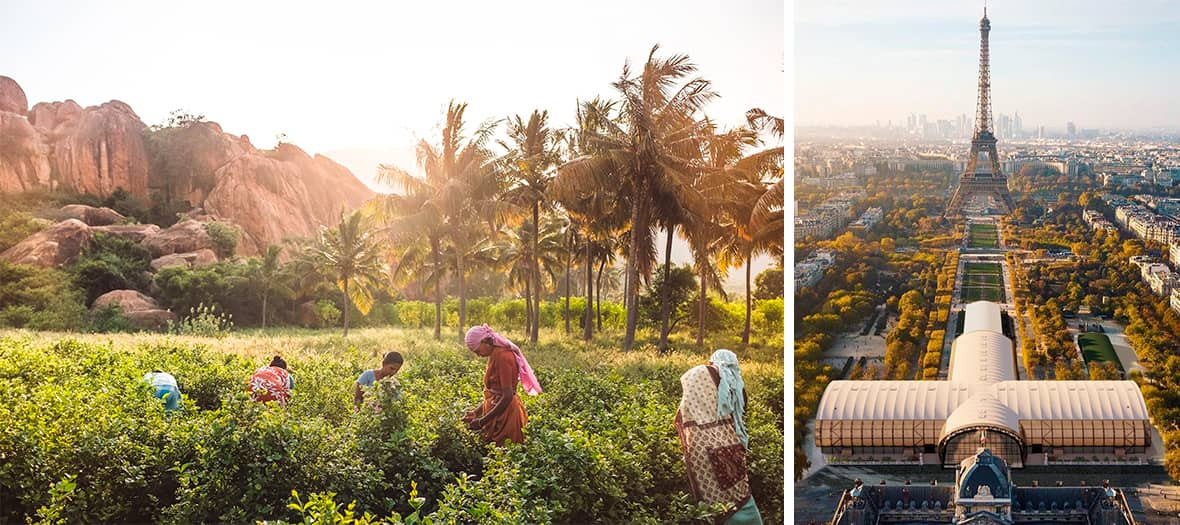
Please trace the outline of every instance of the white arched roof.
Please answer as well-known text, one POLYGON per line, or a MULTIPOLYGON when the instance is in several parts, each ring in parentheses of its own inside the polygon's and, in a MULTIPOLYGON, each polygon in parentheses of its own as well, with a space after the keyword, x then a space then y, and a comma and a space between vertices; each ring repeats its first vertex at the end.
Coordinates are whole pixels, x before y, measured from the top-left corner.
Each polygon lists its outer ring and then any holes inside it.
POLYGON ((1020 418, 1014 410, 1002 402, 992 392, 980 392, 955 409, 947 420, 941 435, 943 439, 959 430, 972 427, 984 426, 1006 430, 1017 436, 1021 435, 1020 428, 1020 418))
POLYGON ((1137 384, 1132 381, 1010 381, 995 385, 995 394, 998 399, 1018 413, 1022 420, 1147 420, 1148 416, 1143 396, 1137 384))
POLYGON ((986 331, 1002 333, 1001 312, 1001 308, 997 303, 986 301, 976 301, 966 305, 963 334, 967 334, 975 331, 986 331))
MULTIPOLYGON (((944 381, 848 381, 838 380, 830 383, 821 399, 816 420, 929 420, 947 421, 947 428, 951 427, 949 419, 963 405, 984 392, 1010 410, 1021 420, 1147 420, 1148 416, 1143 398, 1136 384, 1131 381, 1005 381, 991 384, 981 383, 972 384, 944 381)), ((961 414, 964 418, 970 411, 961 414)))
MULTIPOLYGON (((821 399, 816 418, 834 420, 944 420, 971 395, 972 385, 951 383, 946 381, 878 381, 866 380, 848 381, 838 380, 830 383, 821 399)), ((975 386, 976 391, 988 385, 975 386)))
POLYGON ((993 383, 1017 379, 1012 345, 1011 340, 1001 333, 989 331, 974 331, 967 332, 955 339, 953 344, 948 378, 952 382, 981 383, 993 383))

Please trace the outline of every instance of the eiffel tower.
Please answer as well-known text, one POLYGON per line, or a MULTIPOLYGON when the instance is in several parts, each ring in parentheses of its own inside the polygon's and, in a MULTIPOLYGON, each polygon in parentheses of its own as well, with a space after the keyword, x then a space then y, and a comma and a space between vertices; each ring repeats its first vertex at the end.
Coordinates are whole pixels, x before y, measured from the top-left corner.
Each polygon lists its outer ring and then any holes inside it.
POLYGON ((948 206, 946 216, 957 216, 962 214, 962 209, 972 196, 991 196, 1005 208, 1004 213, 1010 213, 1015 206, 1008 190, 1006 176, 1001 172, 996 149, 997 140, 992 131, 992 117, 990 96, 989 49, 988 40, 991 26, 984 6, 984 15, 980 22, 981 37, 978 93, 976 115, 976 126, 965 171, 960 177, 960 182, 948 206))

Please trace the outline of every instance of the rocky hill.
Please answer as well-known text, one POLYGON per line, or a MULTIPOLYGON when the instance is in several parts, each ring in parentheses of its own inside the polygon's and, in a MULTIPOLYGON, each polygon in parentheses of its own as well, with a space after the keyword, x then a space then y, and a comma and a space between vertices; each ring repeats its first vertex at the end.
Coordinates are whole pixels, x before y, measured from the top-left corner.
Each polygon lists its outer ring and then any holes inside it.
POLYGON ((200 209, 209 219, 236 223, 244 233, 237 249, 242 255, 254 255, 287 236, 310 236, 320 225, 334 222, 340 212, 356 208, 375 194, 344 167, 321 155, 311 156, 292 144, 282 144, 274 150, 258 150, 247 137, 227 134, 215 122, 193 121, 163 130, 150 130, 128 104, 116 100, 84 108, 73 101, 39 103, 29 108, 24 91, 13 79, 0 75, 0 194, 46 190, 74 192, 104 197, 121 188, 146 204, 159 199, 181 209, 200 209))

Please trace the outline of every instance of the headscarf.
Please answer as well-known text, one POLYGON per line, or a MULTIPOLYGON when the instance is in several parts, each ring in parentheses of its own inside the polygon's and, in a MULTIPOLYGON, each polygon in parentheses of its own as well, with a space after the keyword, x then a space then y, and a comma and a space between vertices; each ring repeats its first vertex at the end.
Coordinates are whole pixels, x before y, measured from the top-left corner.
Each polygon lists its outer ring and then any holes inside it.
POLYGON ((474 326, 468 330, 465 336, 465 343, 468 349, 474 352, 483 340, 491 338, 494 346, 508 347, 514 354, 518 367, 521 385, 529 395, 537 395, 543 391, 532 369, 518 346, 508 339, 491 329, 486 323, 480 326, 474 326))
POLYGON ((717 366, 720 378, 718 386, 718 413, 720 417, 733 416, 736 432, 747 450, 749 438, 744 417, 745 406, 744 391, 744 384, 741 374, 736 354, 728 349, 718 349, 710 358, 711 362, 717 366))

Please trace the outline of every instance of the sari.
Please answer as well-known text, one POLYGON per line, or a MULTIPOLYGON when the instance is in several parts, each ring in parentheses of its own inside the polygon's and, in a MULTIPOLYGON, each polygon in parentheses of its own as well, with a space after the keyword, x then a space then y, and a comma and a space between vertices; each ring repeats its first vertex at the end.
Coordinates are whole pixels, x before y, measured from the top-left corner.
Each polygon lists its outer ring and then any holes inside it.
POLYGON ((707 503, 724 503, 732 506, 730 511, 719 517, 717 522, 730 525, 763 523, 754 501, 749 485, 746 458, 746 447, 738 434, 732 413, 722 417, 719 410, 718 397, 719 389, 706 365, 699 365, 687 371, 681 378, 683 392, 681 404, 674 420, 681 441, 691 492, 696 500, 707 503))
POLYGON ((509 348, 496 347, 489 357, 484 377, 484 400, 478 414, 489 414, 500 400, 500 392, 510 387, 513 393, 511 403, 494 419, 486 420, 481 428, 481 436, 485 442, 490 442, 502 447, 509 439, 514 443, 524 443, 523 429, 528 419, 527 413, 520 398, 516 392, 519 382, 519 369, 515 353, 509 348))
POLYGON ((280 367, 266 366, 256 370, 250 380, 249 389, 252 399, 259 402, 278 401, 281 405, 285 405, 291 397, 291 388, 293 381, 288 371, 280 367))

